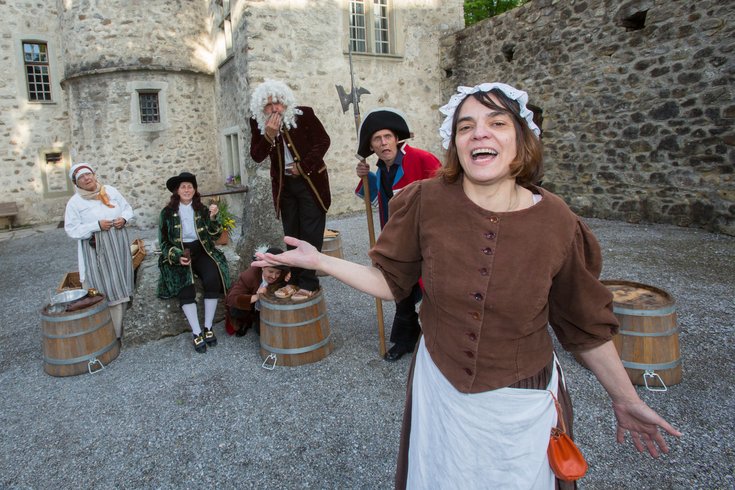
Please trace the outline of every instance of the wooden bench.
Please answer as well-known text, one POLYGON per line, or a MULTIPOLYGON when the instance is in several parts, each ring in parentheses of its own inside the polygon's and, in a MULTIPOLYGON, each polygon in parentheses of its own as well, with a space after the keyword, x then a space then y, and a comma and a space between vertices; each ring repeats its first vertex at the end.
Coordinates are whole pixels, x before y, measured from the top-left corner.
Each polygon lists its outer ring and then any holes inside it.
POLYGON ((13 222, 15 218, 19 212, 16 202, 2 202, 0 205, 0 218, 7 218, 9 223, 9 229, 13 230, 12 229, 13 222))

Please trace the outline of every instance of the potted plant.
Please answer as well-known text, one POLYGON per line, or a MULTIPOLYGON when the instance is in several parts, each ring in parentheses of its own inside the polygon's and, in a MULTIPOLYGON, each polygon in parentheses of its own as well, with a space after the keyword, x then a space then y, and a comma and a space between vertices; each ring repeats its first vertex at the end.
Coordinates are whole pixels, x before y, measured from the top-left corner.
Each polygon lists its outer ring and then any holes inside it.
POLYGON ((229 241, 229 232, 234 228, 236 223, 234 217, 229 210, 227 200, 220 200, 218 204, 219 212, 218 210, 217 219, 223 229, 222 235, 220 237, 215 243, 219 245, 226 245, 229 241))

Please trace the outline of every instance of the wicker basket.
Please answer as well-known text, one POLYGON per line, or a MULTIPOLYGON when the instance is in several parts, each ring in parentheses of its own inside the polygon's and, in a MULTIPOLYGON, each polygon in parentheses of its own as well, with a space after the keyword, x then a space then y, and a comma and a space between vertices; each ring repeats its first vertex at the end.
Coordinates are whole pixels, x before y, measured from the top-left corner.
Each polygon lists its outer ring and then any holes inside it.
POLYGON ((82 285, 80 280, 79 271, 67 272, 61 282, 57 288, 57 292, 61 292, 74 289, 81 289, 82 285))
POLYGON ((133 266, 134 270, 138 268, 144 259, 146 254, 145 245, 143 239, 135 239, 131 246, 131 252, 133 255, 133 266))

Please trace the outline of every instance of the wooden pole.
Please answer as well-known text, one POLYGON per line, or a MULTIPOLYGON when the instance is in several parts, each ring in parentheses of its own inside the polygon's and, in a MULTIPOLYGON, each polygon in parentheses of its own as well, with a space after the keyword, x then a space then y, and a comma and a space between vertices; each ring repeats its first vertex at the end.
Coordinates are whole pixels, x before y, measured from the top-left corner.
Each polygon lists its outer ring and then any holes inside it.
MULTIPOLYGON (((373 215, 371 203, 368 176, 362 176, 362 182, 366 212, 369 237, 370 249, 374 246, 376 241, 374 227, 373 215)), ((379 352, 382 359, 385 355, 386 352, 384 326, 384 317, 382 304, 382 300, 376 297, 375 300, 376 305, 378 326, 379 346, 379 352)))
POLYGON ((230 189, 217 191, 209 193, 200 193, 200 197, 208 197, 224 195, 235 194, 245 193, 249 192, 248 186, 241 186, 233 188, 230 189))
MULTIPOLYGON (((351 93, 353 107, 353 111, 356 133, 359 144, 361 118, 359 110, 359 91, 354 82, 354 74, 352 60, 352 43, 350 40, 348 47, 349 62, 351 82, 351 93)), ((371 249, 375 244, 375 235, 368 177, 363 175, 362 182, 368 227, 369 241, 371 249)), ((379 353, 382 359, 386 354, 382 300, 376 297, 375 300, 378 326, 379 346, 379 353)), ((357 155, 358 159, 365 161, 360 155, 357 155)))

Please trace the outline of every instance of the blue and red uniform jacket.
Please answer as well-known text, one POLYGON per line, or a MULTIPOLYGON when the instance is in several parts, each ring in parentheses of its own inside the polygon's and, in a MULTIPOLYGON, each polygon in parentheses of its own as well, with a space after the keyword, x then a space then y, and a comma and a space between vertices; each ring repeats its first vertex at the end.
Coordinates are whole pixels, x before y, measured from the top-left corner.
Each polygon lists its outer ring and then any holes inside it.
MULTIPOLYGON (((399 165, 392 184, 392 189, 395 194, 414 181, 431 178, 441 166, 439 160, 432 154, 423 150, 411 147, 407 143, 399 145, 398 154, 393 165, 399 165)), ((379 166, 377 172, 370 172, 368 179, 371 202, 375 205, 377 201, 379 208, 381 230, 385 225, 389 215, 388 201, 389 197, 379 185, 382 171, 379 166)), ((363 199, 364 193, 361 179, 355 190, 357 196, 363 199)))

